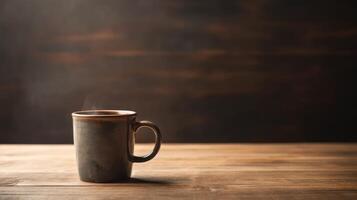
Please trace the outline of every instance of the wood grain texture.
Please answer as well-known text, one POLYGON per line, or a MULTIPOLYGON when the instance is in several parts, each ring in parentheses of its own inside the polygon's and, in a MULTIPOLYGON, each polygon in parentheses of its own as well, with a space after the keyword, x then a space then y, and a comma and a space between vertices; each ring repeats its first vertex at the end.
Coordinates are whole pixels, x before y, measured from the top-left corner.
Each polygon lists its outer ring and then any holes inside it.
MULTIPOLYGON (((113 184, 95 184, 82 182, 78 179, 73 145, 0 145, 0 199, 108 199, 127 198, 148 199, 170 199, 174 198, 187 199, 255 199, 259 198, 268 199, 357 199, 357 144, 352 144, 165 144, 156 159, 149 162, 134 165, 133 179, 129 182, 113 184)), ((137 145, 136 154, 142 154, 150 150, 150 145, 137 145)))
MULTIPOLYGON (((18 0, 1 0, 0 5, 0 105, 4 105, 0 114, 0 143, 72 143, 70 113, 77 110, 94 108, 103 109, 126 109, 138 111, 140 119, 148 119, 156 122, 165 134, 165 142, 198 142, 311 141, 357 141, 355 119, 355 69, 357 65, 357 16, 355 0, 316 0, 312 1, 290 0, 207 0, 203 1, 181 0, 74 0, 70 1, 18 0)), ((143 133, 142 141, 151 141, 143 133)))

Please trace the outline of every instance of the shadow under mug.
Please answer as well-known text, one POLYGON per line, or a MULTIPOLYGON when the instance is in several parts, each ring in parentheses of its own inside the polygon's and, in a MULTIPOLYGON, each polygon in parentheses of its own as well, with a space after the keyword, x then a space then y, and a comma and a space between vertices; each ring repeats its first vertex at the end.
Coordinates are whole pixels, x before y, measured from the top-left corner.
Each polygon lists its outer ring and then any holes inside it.
POLYGON ((161 143, 161 134, 159 128, 153 123, 149 121, 136 121, 136 112, 125 110, 88 110, 86 111, 79 111, 72 113, 73 121, 73 133, 79 176, 82 181, 102 183, 107 182, 118 182, 129 179, 131 175, 132 167, 132 162, 145 162, 152 159, 159 151, 161 143), (148 127, 155 133, 156 139, 153 151, 148 155, 141 157, 133 155, 135 140, 134 134, 140 127, 148 127))

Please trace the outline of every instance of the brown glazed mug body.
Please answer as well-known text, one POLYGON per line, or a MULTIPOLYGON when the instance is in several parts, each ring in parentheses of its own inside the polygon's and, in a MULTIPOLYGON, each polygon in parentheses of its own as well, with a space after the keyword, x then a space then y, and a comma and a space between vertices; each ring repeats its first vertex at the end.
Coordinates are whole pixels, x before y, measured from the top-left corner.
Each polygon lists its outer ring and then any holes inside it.
POLYGON ((130 179, 133 162, 144 162, 153 158, 159 152, 161 141, 161 134, 159 128, 151 122, 147 121, 136 122, 136 113, 132 111, 122 110, 89 110, 85 111, 80 111, 72 113, 73 121, 73 133, 79 176, 82 181, 93 182, 118 182, 130 179), (152 152, 146 156, 140 157, 133 155, 135 139, 133 134, 141 127, 147 127, 152 129, 156 136, 156 141, 155 146, 152 152))

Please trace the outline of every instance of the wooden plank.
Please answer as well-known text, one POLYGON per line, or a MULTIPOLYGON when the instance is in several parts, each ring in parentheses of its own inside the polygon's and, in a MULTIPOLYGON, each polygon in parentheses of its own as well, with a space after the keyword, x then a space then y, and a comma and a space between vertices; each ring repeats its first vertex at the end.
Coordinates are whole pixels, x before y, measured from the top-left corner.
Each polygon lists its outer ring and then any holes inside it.
MULTIPOLYGON (((165 133, 165 142, 215 142, 286 141, 357 141, 356 128, 353 121, 355 102, 354 93, 356 82, 354 70, 357 65, 357 23, 356 0, 335 1, 316 0, 312 1, 296 1, 276 0, 266 1, 230 0, 186 1, 178 0, 132 1, 128 0, 108 1, 97 0, 85 1, 50 1, 32 0, 26 3, 21 0, 2 0, 0 4, 0 104, 4 105, 0 114, 0 143, 72 143, 71 124, 67 116, 75 110, 97 108, 134 109, 144 118, 155 121, 165 133), (343 104, 337 103, 337 99, 343 99, 343 104)), ((147 142, 150 138, 143 135, 142 139, 147 142)))
MULTIPOLYGON (((184 199, 254 199, 258 198, 273 199, 350 199, 357 198, 357 144, 352 144, 164 144, 157 158, 149 162, 134 165, 133 179, 128 182, 109 184, 97 184, 81 182, 78 178, 75 160, 74 149, 73 145, 0 145, 0 199, 103 199, 114 198, 165 199, 179 198, 184 199)), ((135 150, 135 154, 143 154, 151 149, 151 144, 139 144, 135 150)))

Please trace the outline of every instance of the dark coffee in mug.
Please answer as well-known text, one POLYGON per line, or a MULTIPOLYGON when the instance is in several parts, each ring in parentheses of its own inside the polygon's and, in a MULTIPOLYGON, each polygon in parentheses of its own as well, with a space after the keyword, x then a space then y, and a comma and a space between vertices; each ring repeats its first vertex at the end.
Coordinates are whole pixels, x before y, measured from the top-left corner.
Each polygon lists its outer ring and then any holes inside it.
POLYGON ((134 111, 120 110, 89 110, 85 111, 80 111, 72 113, 73 121, 73 133, 79 174, 81 181, 96 182, 116 182, 130 179, 133 162, 145 162, 152 159, 159 151, 161 143, 161 134, 159 129, 156 125, 149 121, 136 122, 136 114, 134 111), (134 147, 134 133, 141 127, 147 127, 153 130, 156 136, 156 142, 153 151, 146 156, 142 157, 133 155, 134 147))

